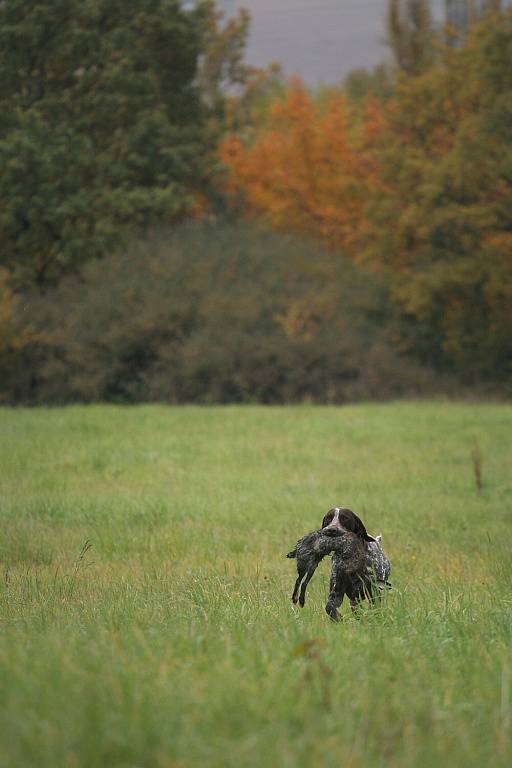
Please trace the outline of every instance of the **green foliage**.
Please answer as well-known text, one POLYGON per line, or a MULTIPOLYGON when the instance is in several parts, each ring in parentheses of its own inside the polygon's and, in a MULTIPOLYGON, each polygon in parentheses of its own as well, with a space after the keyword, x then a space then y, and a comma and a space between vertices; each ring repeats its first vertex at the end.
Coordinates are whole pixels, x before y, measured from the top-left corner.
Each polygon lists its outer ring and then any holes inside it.
POLYGON ((433 60, 433 51, 434 31, 429 0, 389 0, 387 29, 389 45, 393 53, 398 68, 408 75, 416 75, 426 70, 433 60))
POLYGON ((388 65, 383 63, 378 65, 371 70, 363 69, 356 69, 351 71, 346 77, 343 82, 343 89, 350 99, 355 101, 359 101, 369 97, 377 99, 383 102, 387 100, 393 95, 394 83, 394 78, 392 70, 388 65))
POLYGON ((454 42, 463 38, 468 26, 487 12, 496 12, 502 10, 503 6, 502 0, 445 0, 446 10, 446 17, 449 39, 454 42))
POLYGON ((249 12, 243 7, 223 25, 224 14, 216 8, 215 0, 207 0, 201 4, 205 17, 204 51, 201 57, 197 81, 203 97, 216 117, 222 122, 225 118, 226 103, 231 91, 244 89, 252 73, 252 68, 243 62, 250 21, 249 12))
POLYGON ((250 15, 246 8, 239 8, 236 13, 225 19, 225 12, 218 10, 215 0, 203 0, 201 7, 204 17, 203 52, 200 58, 197 80, 202 96, 209 109, 211 128, 219 139, 227 128, 239 130, 246 135, 250 134, 253 125, 262 119, 268 104, 284 91, 284 77, 279 62, 273 62, 264 69, 248 65, 243 61, 250 27, 250 15))
POLYGON ((388 768, 509 767, 511 747, 511 541, 511 409, 505 406, 413 403, 381 406, 315 407, 75 407, 63 409, 2 409, 1 473, 0 716, 1 768, 104 768, 195 768, 328 767, 388 768), (358 511, 372 533, 381 533, 393 564, 393 590, 382 607, 353 617, 344 603, 342 624, 331 624, 323 611, 328 584, 328 562, 322 563, 308 591, 304 610, 291 605, 294 565, 283 556, 301 534, 316 527, 330 505, 343 503, 358 511), (474 488, 470 452, 477 439, 485 462, 481 495, 474 488))
MULTIPOLYGON (((226 19, 224 12, 219 10, 214 0, 204 0, 199 4, 202 20, 202 50, 198 63, 198 69, 195 83, 201 93, 201 100, 207 111, 207 122, 209 134, 217 140, 221 139, 228 126, 242 131, 246 134, 250 133, 254 123, 260 119, 268 102, 283 90, 283 79, 280 64, 274 63, 263 69, 247 65, 244 60, 250 22, 249 12, 244 8, 239 8, 236 13, 226 19)), ((227 212, 227 202, 218 182, 223 170, 218 164, 210 163, 208 173, 203 180, 202 193, 207 199, 208 209, 218 215, 224 216, 227 212)))
POLYGON ((38 380, 37 395, 28 389, 26 399, 43 401, 96 400, 195 402, 282 402, 309 399, 337 402, 371 396, 388 397, 426 387, 429 378, 391 351, 382 327, 386 316, 385 292, 378 282, 360 273, 343 259, 310 243, 240 225, 202 225, 195 224, 85 266, 79 278, 65 279, 55 290, 26 304, 26 315, 41 333, 41 341, 34 351, 36 364, 29 381, 38 380))
POLYGON ((177 0, 66 0, 38 1, 10 0, 0 4, 0 244, 2 264, 11 270, 16 285, 45 287, 90 258, 106 253, 126 232, 182 217, 193 205, 194 193, 204 172, 204 157, 207 144, 199 93, 193 83, 201 50, 203 22, 201 12, 185 13, 177 0))

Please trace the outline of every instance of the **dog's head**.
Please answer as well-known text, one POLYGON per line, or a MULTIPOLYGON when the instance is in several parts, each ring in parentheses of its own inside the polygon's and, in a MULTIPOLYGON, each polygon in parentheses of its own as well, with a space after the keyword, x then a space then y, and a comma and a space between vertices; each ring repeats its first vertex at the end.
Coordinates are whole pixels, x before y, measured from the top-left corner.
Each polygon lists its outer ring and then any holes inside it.
POLYGON ((338 536, 347 532, 351 532, 356 534, 365 541, 375 541, 367 532, 364 525, 360 519, 352 510, 342 507, 335 507, 330 509, 324 517, 322 523, 322 529, 325 534, 334 536, 338 536))

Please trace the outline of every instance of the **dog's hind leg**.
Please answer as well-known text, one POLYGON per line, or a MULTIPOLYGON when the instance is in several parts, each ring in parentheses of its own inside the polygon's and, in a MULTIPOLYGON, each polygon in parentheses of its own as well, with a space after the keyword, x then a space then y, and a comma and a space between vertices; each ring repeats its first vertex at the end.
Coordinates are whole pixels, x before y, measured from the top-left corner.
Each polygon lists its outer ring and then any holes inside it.
POLYGON ((360 600, 356 598, 350 598, 350 603, 351 609, 353 614, 356 614, 360 604, 360 600))
POLYGON ((358 609, 365 599, 372 600, 371 582, 366 579, 359 576, 352 576, 349 581, 349 584, 347 588, 347 597, 349 598, 351 607, 353 614, 357 614, 358 609))

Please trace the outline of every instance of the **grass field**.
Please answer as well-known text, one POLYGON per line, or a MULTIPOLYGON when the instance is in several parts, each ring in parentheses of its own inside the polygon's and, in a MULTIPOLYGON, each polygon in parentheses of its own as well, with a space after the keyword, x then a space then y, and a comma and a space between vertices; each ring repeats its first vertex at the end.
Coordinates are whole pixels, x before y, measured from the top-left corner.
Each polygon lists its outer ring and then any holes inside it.
POLYGON ((0 768, 121 767, 248 767, 509 766, 512 756, 512 408, 498 405, 413 403, 344 407, 230 408, 100 407, 0 411, 1 530, 0 539, 0 768), (373 534, 380 532, 393 563, 393 591, 378 609, 363 608, 355 619, 344 604, 342 623, 333 625, 324 613, 329 567, 324 561, 310 587, 303 611, 290 603, 295 564, 283 556, 300 535, 318 526, 325 511, 334 504, 352 506, 373 534), (483 489, 477 493, 471 453, 476 442, 483 459, 483 489))

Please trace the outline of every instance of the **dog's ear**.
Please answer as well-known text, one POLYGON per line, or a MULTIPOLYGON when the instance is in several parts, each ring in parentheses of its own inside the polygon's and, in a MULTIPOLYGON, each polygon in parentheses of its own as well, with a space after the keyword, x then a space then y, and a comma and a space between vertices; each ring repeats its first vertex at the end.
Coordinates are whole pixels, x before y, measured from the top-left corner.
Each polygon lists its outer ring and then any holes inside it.
POLYGON ((382 534, 381 536, 380 534, 375 536, 375 541, 380 544, 382 541, 382 534))
POLYGON ((321 529, 322 529, 328 526, 332 521, 334 517, 335 508, 331 508, 326 514, 323 519, 322 522, 321 529))
POLYGON ((353 532, 359 536, 366 541, 373 542, 375 539, 367 533, 366 529, 364 525, 358 516, 350 510, 346 510, 351 514, 353 518, 353 532))

